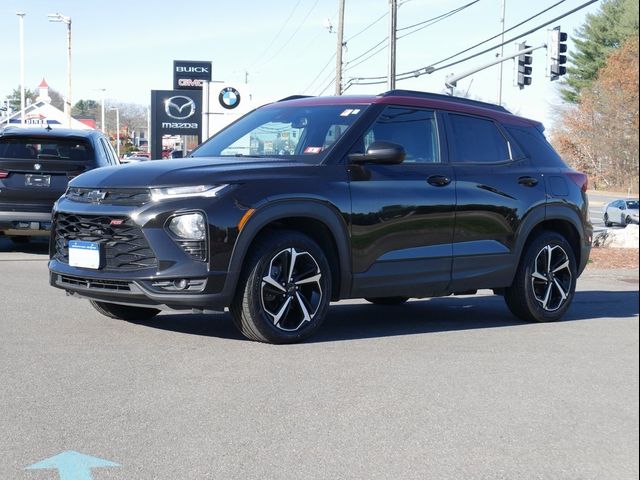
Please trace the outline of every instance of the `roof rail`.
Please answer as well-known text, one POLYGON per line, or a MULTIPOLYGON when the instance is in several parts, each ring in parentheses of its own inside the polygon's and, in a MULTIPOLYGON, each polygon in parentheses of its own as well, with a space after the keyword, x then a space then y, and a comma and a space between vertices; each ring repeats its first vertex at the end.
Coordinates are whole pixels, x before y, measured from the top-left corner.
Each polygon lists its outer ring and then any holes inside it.
POLYGON ((379 96, 385 97, 402 96, 417 97, 421 98, 446 101, 472 105, 493 110, 507 113, 511 113, 505 108, 499 105, 494 104, 470 99, 466 98, 426 92, 398 89, 380 93, 379 96))
POLYGON ((291 100, 306 98, 310 98, 314 96, 308 95, 290 95, 292 96, 285 97, 281 99, 277 100, 277 102, 281 102, 291 100))

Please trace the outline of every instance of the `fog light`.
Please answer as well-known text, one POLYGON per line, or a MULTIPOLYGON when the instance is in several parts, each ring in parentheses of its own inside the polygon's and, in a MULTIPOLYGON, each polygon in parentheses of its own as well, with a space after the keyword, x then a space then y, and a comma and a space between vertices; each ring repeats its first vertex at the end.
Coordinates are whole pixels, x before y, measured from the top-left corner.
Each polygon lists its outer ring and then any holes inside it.
POLYGON ((194 240, 204 240, 206 237, 206 231, 204 218, 201 213, 192 213, 174 217, 169 224, 169 230, 181 239, 194 240))
POLYGON ((189 285, 189 281, 185 279, 178 279, 180 280, 175 280, 173 283, 174 287, 179 290, 183 290, 187 288, 189 285))

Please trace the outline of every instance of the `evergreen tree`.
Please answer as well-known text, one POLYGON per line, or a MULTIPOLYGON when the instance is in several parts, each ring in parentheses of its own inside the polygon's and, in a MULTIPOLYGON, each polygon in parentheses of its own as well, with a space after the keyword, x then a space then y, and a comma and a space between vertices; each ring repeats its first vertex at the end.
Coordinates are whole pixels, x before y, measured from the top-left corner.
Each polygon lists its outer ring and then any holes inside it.
POLYGON ((570 64, 566 78, 565 88, 560 91, 564 100, 575 104, 579 101, 581 91, 592 84, 596 77, 598 72, 605 64, 610 53, 619 47, 628 37, 638 34, 638 0, 605 0, 597 13, 587 15, 585 24, 575 31, 575 51, 570 52, 570 64))
MULTIPOLYGON (((10 107, 14 112, 20 110, 21 100, 20 90, 21 89, 17 88, 12 91, 12 93, 6 97, 9 102, 10 107)), ((29 103, 29 99, 33 103, 38 95, 38 92, 35 90, 31 90, 25 87, 25 101, 27 106, 29 103)))

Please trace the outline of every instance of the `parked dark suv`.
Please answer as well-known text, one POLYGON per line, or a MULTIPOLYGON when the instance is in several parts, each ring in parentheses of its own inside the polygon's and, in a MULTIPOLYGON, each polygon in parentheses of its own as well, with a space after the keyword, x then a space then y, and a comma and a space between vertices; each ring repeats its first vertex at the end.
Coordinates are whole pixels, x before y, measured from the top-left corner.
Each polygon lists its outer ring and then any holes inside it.
POLYGON ((504 296, 512 313, 525 320, 550 321, 559 319, 570 307, 578 277, 588 261, 592 231, 588 218, 587 177, 567 167, 546 140, 540 123, 512 115, 500 106, 433 94, 395 90, 377 96, 293 97, 261 107, 224 129, 193 152, 190 158, 173 161, 149 162, 88 172, 73 180, 65 196, 57 203, 50 253, 50 284, 90 300, 96 309, 109 317, 137 320, 153 317, 163 308, 203 311, 229 309, 236 326, 249 339, 275 343, 297 342, 311 335, 322 324, 331 300, 365 298, 374 304, 397 305, 411 298, 473 293, 484 288, 504 296))
POLYGON ((118 165, 118 161, 111 145, 100 132, 92 130, 8 127, 0 130, 0 235, 5 234, 12 237, 17 242, 23 242, 28 240, 30 236, 49 235, 52 221, 52 209, 54 202, 66 191, 68 180, 88 170, 104 166, 118 165))

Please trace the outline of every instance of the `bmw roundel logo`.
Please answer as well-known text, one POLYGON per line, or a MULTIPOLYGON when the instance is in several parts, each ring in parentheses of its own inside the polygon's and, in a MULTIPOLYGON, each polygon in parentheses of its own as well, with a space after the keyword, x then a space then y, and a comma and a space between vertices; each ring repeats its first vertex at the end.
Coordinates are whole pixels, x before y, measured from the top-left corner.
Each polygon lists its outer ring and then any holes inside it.
POLYGON ((239 91, 232 87, 225 87, 220 93, 218 98, 221 106, 226 109, 233 109, 237 107, 240 103, 241 97, 239 91))

